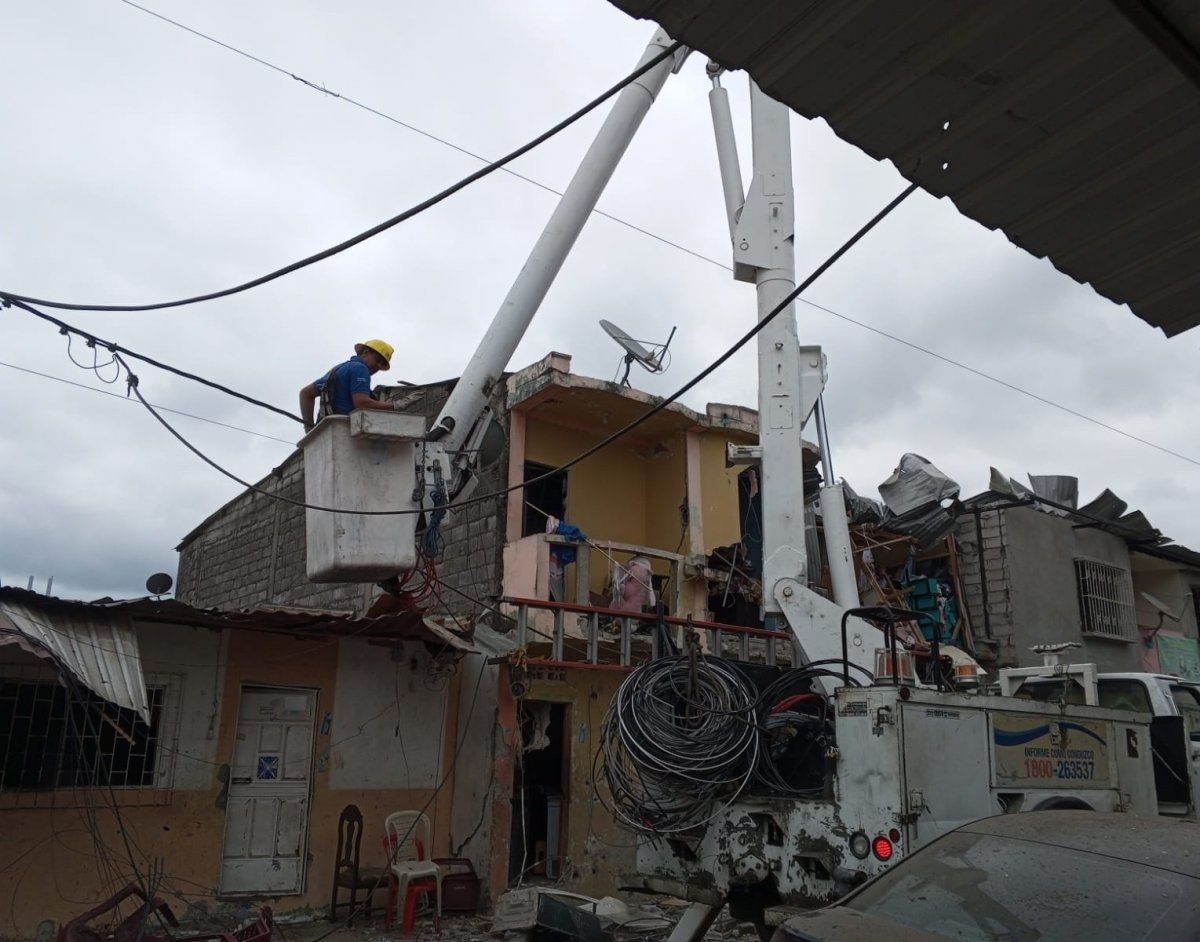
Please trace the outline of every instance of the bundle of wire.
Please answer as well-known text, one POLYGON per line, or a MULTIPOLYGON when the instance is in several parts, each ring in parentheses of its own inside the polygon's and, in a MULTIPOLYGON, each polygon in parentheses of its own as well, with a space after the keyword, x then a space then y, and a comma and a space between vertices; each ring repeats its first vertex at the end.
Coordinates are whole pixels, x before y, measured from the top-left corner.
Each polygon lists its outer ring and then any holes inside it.
POLYGON ((422 553, 418 557, 416 565, 411 569, 399 575, 391 591, 398 596, 408 596, 411 604, 419 608, 435 598, 440 581, 435 559, 422 553))
POLYGON ((822 792, 825 754, 836 740, 828 697, 813 688, 812 679, 830 673, 822 668, 808 666, 784 672, 759 694, 759 712, 764 742, 754 772, 752 791, 793 796, 811 796, 822 792))
POLYGON ((663 658, 637 668, 623 683, 604 720, 602 753, 603 771, 612 801, 611 811, 629 827, 650 834, 681 833, 709 822, 738 797, 750 782, 759 757, 760 741, 755 689, 733 664, 717 657, 683 655, 663 658))

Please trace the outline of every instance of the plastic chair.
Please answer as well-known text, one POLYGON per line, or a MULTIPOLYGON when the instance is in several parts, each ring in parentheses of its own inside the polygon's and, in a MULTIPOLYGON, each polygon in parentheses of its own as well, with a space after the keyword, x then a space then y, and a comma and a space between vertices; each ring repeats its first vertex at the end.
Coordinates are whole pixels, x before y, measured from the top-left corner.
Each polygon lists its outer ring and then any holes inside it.
POLYGON ((430 859, 431 837, 431 825, 428 816, 421 812, 405 811, 392 813, 385 821, 385 846, 392 878, 389 890, 386 923, 389 929, 393 924, 396 900, 403 900, 405 907, 405 934, 411 933, 412 914, 415 910, 415 898, 420 893, 433 891, 435 895, 435 927, 440 933, 442 878, 441 868, 430 859))
POLYGON ((357 891, 366 890, 364 913, 369 917, 371 910, 371 899, 375 890, 382 888, 389 875, 388 868, 372 867, 360 867, 360 848, 363 829, 363 816, 355 804, 344 807, 338 822, 338 836, 334 867, 333 883, 329 911, 329 921, 336 921, 336 910, 348 906, 352 911, 347 924, 352 927, 358 907, 357 891), (339 887, 349 889, 349 902, 338 902, 339 887))

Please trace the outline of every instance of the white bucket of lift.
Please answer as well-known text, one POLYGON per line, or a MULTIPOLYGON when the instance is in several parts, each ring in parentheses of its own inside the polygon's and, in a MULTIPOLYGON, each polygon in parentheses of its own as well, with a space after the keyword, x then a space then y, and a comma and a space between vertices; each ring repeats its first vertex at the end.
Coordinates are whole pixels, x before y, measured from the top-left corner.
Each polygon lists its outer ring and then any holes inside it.
MULTIPOLYGON (((304 454, 305 498, 309 504, 353 510, 418 510, 413 500, 415 443, 425 435, 424 416, 361 410, 346 416, 327 416, 298 443, 304 454)), ((412 568, 416 561, 415 532, 418 514, 374 515, 330 512, 306 508, 306 573, 312 582, 370 582, 385 579, 412 568)))

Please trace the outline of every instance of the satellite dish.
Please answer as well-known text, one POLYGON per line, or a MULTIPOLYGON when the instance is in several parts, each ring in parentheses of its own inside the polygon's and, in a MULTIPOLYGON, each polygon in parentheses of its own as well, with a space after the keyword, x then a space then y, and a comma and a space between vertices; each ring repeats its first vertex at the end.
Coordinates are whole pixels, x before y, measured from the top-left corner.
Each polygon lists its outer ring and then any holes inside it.
POLYGON ((493 418, 489 418, 488 423, 479 446, 479 452, 477 458, 478 464, 481 469, 490 468, 502 455, 507 440, 502 426, 493 418))
POLYGON ((648 348, 644 343, 635 339, 618 326, 602 318, 599 323, 603 330, 625 350, 624 362, 625 366, 624 374, 621 380, 621 385, 630 386, 628 378, 632 364, 637 362, 650 373, 662 373, 666 367, 664 361, 676 328, 673 327, 665 344, 650 344, 648 348))
POLYGON ((1174 613, 1168 605, 1160 599, 1148 592, 1144 591, 1140 593, 1145 601, 1158 611, 1161 617, 1169 618, 1174 621, 1180 621, 1181 616, 1174 613))
POLYGON ((1148 592, 1142 591, 1140 596, 1158 612, 1158 620, 1155 626, 1143 640, 1143 645, 1148 648, 1153 648, 1156 636, 1163 627, 1164 620, 1168 618, 1176 622, 1181 622, 1183 612, 1175 614, 1165 602, 1148 592))
POLYGON ((151 595, 160 596, 170 591, 173 585, 173 579, 168 573, 155 573, 148 578, 146 582, 146 589, 151 595))

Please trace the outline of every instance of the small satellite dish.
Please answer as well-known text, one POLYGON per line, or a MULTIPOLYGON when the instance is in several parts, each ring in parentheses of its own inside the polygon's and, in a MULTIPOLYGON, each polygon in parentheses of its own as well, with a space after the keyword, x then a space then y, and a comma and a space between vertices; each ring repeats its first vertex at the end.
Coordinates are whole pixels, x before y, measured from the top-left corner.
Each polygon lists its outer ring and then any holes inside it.
POLYGON ((1175 614, 1167 604, 1157 597, 1150 593, 1144 591, 1140 593, 1145 601, 1158 611, 1161 617, 1169 618, 1174 621, 1181 621, 1181 615, 1175 614))
POLYGON ((146 589, 151 595, 160 596, 170 591, 173 585, 173 579, 168 573, 155 573, 148 578, 146 582, 146 589))
POLYGON ((1143 645, 1148 648, 1153 648, 1157 634, 1162 630, 1165 618, 1177 622, 1181 622, 1183 612, 1177 614, 1173 612, 1167 604, 1151 593, 1142 590, 1140 594, 1145 601, 1158 612, 1158 619, 1156 625, 1143 639, 1143 645))
POLYGON ((603 330, 625 350, 624 362, 625 367, 621 385, 629 386, 629 375, 632 364, 636 362, 649 372, 654 373, 664 372, 667 364, 665 361, 669 346, 677 329, 673 327, 665 344, 646 344, 635 339, 618 326, 602 318, 599 323, 603 330))
POLYGON ((490 468, 501 456, 507 441, 503 428, 494 418, 489 418, 488 423, 479 446, 479 452, 477 457, 478 465, 481 469, 490 468))

